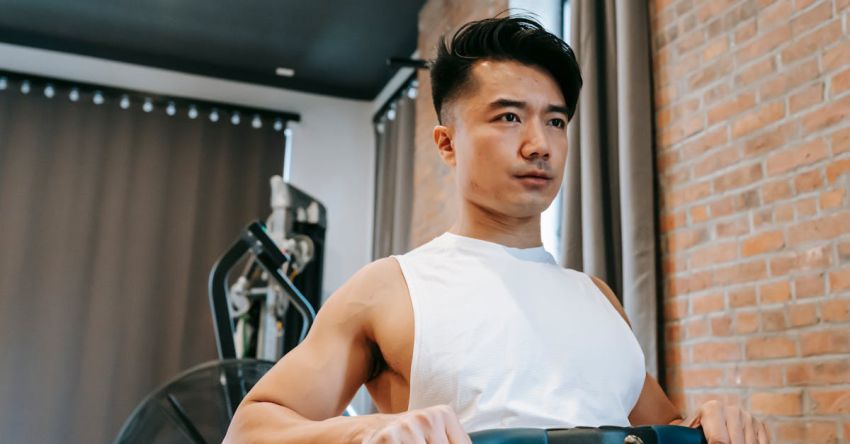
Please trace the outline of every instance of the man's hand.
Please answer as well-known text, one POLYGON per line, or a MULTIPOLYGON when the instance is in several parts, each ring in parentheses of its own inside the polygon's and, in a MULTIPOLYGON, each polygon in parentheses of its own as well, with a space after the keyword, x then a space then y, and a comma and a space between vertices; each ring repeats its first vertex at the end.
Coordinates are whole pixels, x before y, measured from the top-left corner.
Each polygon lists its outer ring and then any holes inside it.
POLYGON ((701 426, 709 444, 770 444, 770 438, 766 426, 762 421, 755 418, 748 412, 741 409, 736 406, 724 406, 718 401, 712 400, 699 407, 697 411, 677 425, 692 427, 701 426))
POLYGON ((441 405, 423 409, 415 410, 400 414, 389 416, 389 420, 376 429, 371 435, 364 439, 363 444, 405 444, 409 443, 422 444, 471 444, 471 439, 464 431, 454 412, 449 406, 441 405))

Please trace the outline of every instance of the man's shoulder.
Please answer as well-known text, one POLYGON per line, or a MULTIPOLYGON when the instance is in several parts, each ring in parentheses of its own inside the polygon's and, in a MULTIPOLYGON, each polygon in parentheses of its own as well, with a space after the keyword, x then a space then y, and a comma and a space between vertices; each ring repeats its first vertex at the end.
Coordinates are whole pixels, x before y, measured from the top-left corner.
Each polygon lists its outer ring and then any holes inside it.
POLYGON ((350 300, 354 300, 368 308, 381 305, 406 293, 407 289, 401 269, 397 261, 392 257, 385 257, 374 261, 364 266, 353 275, 340 289, 340 296, 350 300))

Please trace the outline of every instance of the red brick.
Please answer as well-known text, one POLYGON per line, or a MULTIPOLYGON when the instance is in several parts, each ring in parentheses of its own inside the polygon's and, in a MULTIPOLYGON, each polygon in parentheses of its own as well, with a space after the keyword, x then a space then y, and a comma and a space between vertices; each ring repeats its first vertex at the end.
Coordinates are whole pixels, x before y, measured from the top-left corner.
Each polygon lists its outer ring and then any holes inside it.
POLYGON ((709 265, 726 262, 733 260, 737 257, 737 246, 735 242, 727 242, 723 243, 717 243, 700 248, 691 252, 689 262, 691 269, 697 269, 705 267, 709 265))
POLYGON ((749 224, 746 217, 740 217, 724 222, 718 222, 715 227, 715 233, 718 238, 738 236, 749 232, 749 224))
POLYGON ((840 20, 833 20, 832 22, 800 37, 795 35, 791 37, 794 41, 781 52, 781 60, 783 64, 788 65, 806 56, 817 53, 818 48, 828 46, 838 40, 842 34, 842 25, 840 20))
POLYGON ((829 272, 829 278, 830 288, 831 292, 837 292, 845 290, 850 288, 850 268, 846 268, 837 271, 829 272))
MULTIPOLYGON (((755 94, 750 92, 741 95, 731 100, 719 104, 709 109, 707 113, 708 122, 709 126, 713 125, 718 122, 727 120, 731 117, 741 113, 750 109, 756 104, 755 94)), ((725 131, 723 133, 725 136, 725 131)))
POLYGON ((660 229, 664 232, 668 232, 680 227, 684 226, 686 222, 686 214, 682 211, 678 211, 680 212, 667 213, 660 218, 660 229))
POLYGON ((846 122, 850 113, 850 95, 841 99, 832 101, 827 104, 812 111, 804 116, 802 122, 804 131, 808 133, 823 129, 841 122, 846 122))
POLYGON ((800 166, 807 165, 823 159, 828 155, 827 145, 824 139, 819 138, 795 147, 770 154, 767 159, 767 175, 772 176, 791 170, 800 166))
MULTIPOLYGON (((693 297, 691 303, 691 313, 696 315, 709 313, 723 311, 725 307, 725 302, 722 294, 710 294, 712 295, 693 297)), ((706 332, 707 330, 707 323, 706 325, 706 332)))
POLYGON ((759 234, 748 239, 743 242, 741 252, 744 257, 751 256, 781 249, 784 245, 784 236, 782 231, 772 231, 759 234))
POLYGON ((727 315, 722 315, 710 319, 711 327, 711 334, 714 336, 728 336, 732 334, 732 326, 733 318, 727 315))
POLYGON ((801 352, 803 356, 823 355, 825 354, 846 353, 850 352, 850 332, 846 329, 831 330, 803 333, 800 339, 801 352))
POLYGON ((721 193, 731 189, 739 188, 753 183, 759 180, 763 177, 762 168, 760 163, 756 163, 751 165, 739 168, 722 175, 715 179, 713 183, 715 192, 721 193))
POLYGON ((751 282, 755 280, 763 278, 767 276, 767 268, 764 260, 753 260, 755 261, 746 262, 730 266, 716 269, 714 275, 714 280, 715 284, 730 284, 746 282, 751 282))
POLYGON ((821 302, 820 306, 822 315, 822 319, 826 322, 845 322, 850 320, 850 299, 833 299, 831 300, 821 302))
POLYGON ((692 159, 700 156, 710 151, 714 151, 726 144, 728 140, 727 132, 726 128, 717 128, 705 132, 682 144, 680 150, 684 159, 692 159))
POLYGON ((751 339, 746 342, 746 356, 748 360, 765 359, 780 358, 796 356, 796 345, 795 341, 786 337, 767 337, 763 338, 755 338, 751 339))
POLYGON ((817 213, 818 199, 815 197, 808 197, 810 198, 801 199, 795 202, 795 209, 797 216, 797 220, 807 219, 811 216, 813 216, 817 213))
POLYGON ((815 303, 799 304, 800 303, 788 306, 788 317, 789 325, 796 328, 808 326, 816 324, 818 321, 815 303))
POLYGON ((704 343, 694 344, 692 350, 693 363, 718 362, 724 362, 740 360, 742 356, 740 344, 725 342, 704 343))
POLYGON ((782 24, 781 26, 762 34, 747 44, 741 47, 735 54, 736 60, 740 64, 757 58, 768 53, 782 44, 790 40, 790 25, 786 24, 782 24))
POLYGON ((847 69, 833 76, 830 81, 831 84, 830 89, 830 96, 834 97, 850 89, 850 69, 847 69))
POLYGON ((709 217, 709 208, 704 205, 698 205, 691 208, 690 213, 691 221, 694 223, 698 223, 706 221, 709 217))
POLYGON ((796 37, 807 32, 832 18, 832 5, 828 2, 821 1, 813 8, 799 15, 791 21, 791 26, 792 34, 796 37))
POLYGON ((789 228, 786 239, 786 244, 792 246, 818 240, 829 240, 845 233, 850 224, 850 212, 843 212, 804 222, 798 224, 789 228))
POLYGON ((844 152, 850 152, 850 127, 842 129, 836 131, 832 134, 831 139, 832 151, 834 155, 837 155, 844 152))
POLYGON ((735 315, 735 332, 739 334, 744 334, 756 332, 759 327, 759 315, 755 312, 742 312, 735 315))
POLYGON ((729 47, 729 39, 726 35, 722 35, 706 44, 703 50, 703 61, 709 61, 714 59, 722 54, 726 53, 729 47))
POLYGON ((683 385, 686 388, 696 388, 717 387, 721 387, 725 385, 724 376, 724 369, 694 369, 684 370, 682 375, 683 385))
POLYGON ((695 229, 691 230, 680 230, 667 234, 667 252, 675 252, 684 250, 704 241, 706 238, 706 233, 704 229, 695 229))
POLYGON ((850 40, 845 40, 845 41, 824 51, 822 57, 823 70, 827 72, 840 67, 850 64, 850 40))
POLYGON ((787 422, 783 421, 776 421, 776 432, 771 436, 781 437, 782 441, 777 441, 783 443, 799 443, 812 444, 817 443, 830 444, 838 443, 837 438, 837 427, 835 421, 815 421, 810 418, 806 418, 802 421, 787 422))
POLYGON ((736 367, 732 377, 735 385, 744 388, 751 388, 778 387, 782 385, 782 368, 773 365, 767 366, 762 365, 756 366, 748 366, 736 367))
POLYGON ((786 199, 792 196, 791 188, 787 180, 781 179, 764 184, 761 188, 762 200, 764 204, 768 204, 780 200, 786 199))
POLYGON ((839 262, 842 263, 850 262, 850 241, 843 241, 838 243, 837 249, 838 249, 839 262))
POLYGON ((680 342, 683 338, 681 325, 677 324, 670 324, 668 323, 665 327, 664 340, 672 342, 680 342))
POLYGON ((778 309, 776 310, 766 310, 761 313, 761 323, 763 331, 768 332, 773 332, 783 330, 785 330, 787 326, 784 309, 778 309))
POLYGON ((786 382, 790 385, 818 385, 850 383, 850 360, 844 359, 816 362, 802 362, 789 365, 786 369, 786 382))
POLYGON ((744 142, 743 149, 745 155, 749 157, 771 151, 780 147, 786 146, 789 140, 795 136, 797 131, 797 122, 791 122, 779 126, 766 133, 760 134, 748 139, 744 142))
POLYGON ((818 274, 799 277, 794 280, 795 292, 796 298, 808 298, 823 295, 825 287, 824 284, 824 278, 822 274, 818 273, 818 274))
MULTIPOLYGON (((694 167, 694 175, 698 178, 708 175, 734 164, 738 163, 741 157, 738 151, 738 148, 733 146, 719 150, 710 154, 698 162, 694 167)), ((721 128, 725 134, 726 127, 721 128)))
POLYGON ((753 286, 746 287, 730 290, 728 295, 729 301, 729 305, 734 308, 736 308, 755 305, 757 300, 756 291, 753 286))
POLYGON ((800 111, 822 102, 824 98, 824 85, 822 81, 805 88, 799 92, 790 96, 789 101, 789 114, 795 114, 800 111))
POLYGON ((776 283, 763 284, 759 286, 760 300, 761 304, 770 304, 789 301, 791 292, 790 283, 786 280, 775 282, 776 283))
POLYGON ((775 102, 763 106, 757 110, 746 113, 735 119, 732 124, 732 134, 733 138, 738 138, 763 128, 783 118, 785 114, 785 106, 784 102, 775 102))
POLYGON ((845 388, 843 389, 821 390, 813 390, 809 391, 809 396, 812 402, 813 409, 813 413, 819 415, 850 414, 850 389, 845 388))
POLYGON ((707 320, 703 319, 695 319, 687 322, 685 326, 686 336, 688 339, 692 339, 706 336, 709 332, 709 324, 707 320))
POLYGON ((763 9, 758 16, 758 29, 763 32, 779 24, 783 24, 788 23, 794 11, 790 1, 788 0, 781 0, 763 9))
POLYGON ((687 309, 688 303, 687 299, 681 299, 669 300, 664 303, 664 316, 666 320, 676 320, 684 318, 687 314, 687 309))
POLYGON ((708 181, 688 185, 684 187, 668 192, 663 196, 666 198, 665 202, 671 209, 679 207, 685 204, 697 201, 711 195, 712 191, 712 184, 708 181))
POLYGON ((734 195, 721 198, 710 203, 710 207, 713 217, 721 217, 745 210, 754 208, 759 205, 759 198, 757 190, 747 190, 734 195))
POLYGON ((823 179, 821 171, 819 169, 815 169, 797 175, 794 180, 795 184, 796 193, 801 194, 813 191, 819 188, 823 185, 823 179))
POLYGON ((839 177, 846 174, 850 173, 850 159, 843 159, 845 160, 835 161, 827 165, 826 172, 827 178, 830 184, 834 184, 839 177))
POLYGON ((750 409, 751 413, 769 415, 798 416, 802 413, 802 393, 801 391, 786 393, 762 392, 752 394, 750 398, 750 409))
POLYGON ((782 223, 792 221, 794 214, 793 204, 785 204, 777 207, 775 211, 775 221, 778 223, 782 223))
POLYGON ((760 89, 760 100, 769 100, 786 94, 790 91, 807 82, 817 79, 820 73, 816 58, 797 65, 785 72, 764 83, 760 89))
POLYGON ((836 189, 825 192, 820 195, 820 206, 821 210, 825 210, 837 208, 844 206, 844 200, 845 192, 843 188, 836 189))

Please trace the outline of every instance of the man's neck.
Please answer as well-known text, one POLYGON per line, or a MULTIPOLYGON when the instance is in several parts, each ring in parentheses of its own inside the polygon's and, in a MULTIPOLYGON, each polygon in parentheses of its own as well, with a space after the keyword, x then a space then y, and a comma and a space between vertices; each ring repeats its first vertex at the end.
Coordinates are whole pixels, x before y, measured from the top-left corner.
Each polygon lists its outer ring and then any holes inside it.
POLYGON ((458 219, 448 231, 454 234, 494 242, 508 247, 519 248, 530 248, 542 246, 540 230, 540 215, 520 218, 508 216, 491 211, 469 202, 464 202, 461 206, 458 219))

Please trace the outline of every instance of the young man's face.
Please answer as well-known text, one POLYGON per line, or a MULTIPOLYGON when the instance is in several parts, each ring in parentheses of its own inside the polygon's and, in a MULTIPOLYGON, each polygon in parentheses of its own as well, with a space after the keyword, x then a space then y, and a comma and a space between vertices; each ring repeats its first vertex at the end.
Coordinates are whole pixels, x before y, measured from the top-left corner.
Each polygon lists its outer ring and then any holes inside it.
POLYGON ((567 119, 565 99, 554 79, 544 69, 511 61, 480 61, 471 68, 472 86, 449 105, 443 138, 439 137, 440 127, 435 130, 435 138, 445 161, 455 167, 458 190, 462 198, 487 210, 511 217, 528 217, 538 215, 547 208, 557 194, 561 184, 568 149, 566 129, 567 119))

